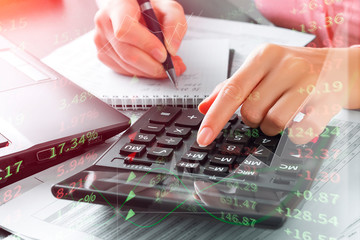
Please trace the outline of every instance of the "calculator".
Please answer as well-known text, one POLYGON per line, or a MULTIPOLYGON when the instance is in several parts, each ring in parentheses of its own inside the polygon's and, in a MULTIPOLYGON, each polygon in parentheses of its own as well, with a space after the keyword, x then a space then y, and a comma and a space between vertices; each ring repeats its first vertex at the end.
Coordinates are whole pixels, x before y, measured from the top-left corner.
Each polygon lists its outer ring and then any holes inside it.
MULTIPOLYGON (((75 175, 52 186, 52 193, 56 198, 79 201, 86 198, 94 203, 110 205, 122 212, 125 220, 131 221, 137 211, 159 212, 165 214, 164 221, 169 214, 184 214, 211 218, 222 223, 252 227, 275 228, 282 226, 286 219, 284 209, 298 208, 302 204, 303 192, 309 190, 318 172, 336 134, 321 134, 306 144, 298 145, 291 142, 286 130, 276 136, 267 136, 258 128, 251 128, 243 123, 240 115, 234 114, 213 142, 207 146, 199 146, 195 140, 203 115, 196 109, 165 106, 153 107, 141 116, 97 161, 94 165, 75 175)), ((327 133, 338 131, 337 127, 326 126, 327 133)))

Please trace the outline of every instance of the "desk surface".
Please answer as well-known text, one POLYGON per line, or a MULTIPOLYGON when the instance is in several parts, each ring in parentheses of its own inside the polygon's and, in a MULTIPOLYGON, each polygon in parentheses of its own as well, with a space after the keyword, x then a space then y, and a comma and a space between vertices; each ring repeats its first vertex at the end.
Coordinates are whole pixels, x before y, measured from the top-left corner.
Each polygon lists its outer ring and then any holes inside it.
POLYGON ((95 0, 15 0, 0 0, 0 34, 6 37, 22 48, 41 59, 55 49, 71 41, 77 37, 85 33, 94 28, 93 18, 97 8, 95 0))
MULTIPOLYGON (((20 47, 40 58, 45 56, 55 49, 69 42, 75 38, 92 29, 94 25, 93 18, 97 8, 95 2, 91 0, 19 0, 15 1, 11 0, 0 0, 0 33, 14 42, 20 47)), ((342 190, 341 194, 347 190, 349 183, 356 184, 350 179, 346 178, 347 174, 341 174, 343 183, 345 187, 337 189, 342 190)), ((360 164, 353 160, 353 167, 347 170, 355 173, 360 164)), ((9 233, 0 230, 0 238, 6 237, 9 233)), ((349 209, 342 207, 342 213, 346 214, 349 209)), ((38 184, 39 183, 28 181, 29 186, 38 184)), ((356 208, 353 215, 359 209, 356 208)), ((356 175, 349 174, 349 177, 356 175)), ((55 176, 56 174, 56 166, 55 168, 55 176)), ((313 236, 314 238, 319 236, 313 236)))

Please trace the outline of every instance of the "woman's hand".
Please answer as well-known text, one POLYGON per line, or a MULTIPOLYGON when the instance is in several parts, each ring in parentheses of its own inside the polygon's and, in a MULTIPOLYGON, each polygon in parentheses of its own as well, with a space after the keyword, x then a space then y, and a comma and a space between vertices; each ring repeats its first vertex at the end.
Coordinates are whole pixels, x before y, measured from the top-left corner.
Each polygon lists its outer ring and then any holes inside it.
POLYGON ((289 128, 289 136, 294 143, 299 144, 306 143, 321 133, 331 118, 340 111, 342 107, 360 108, 360 73, 360 49, 350 48, 320 49, 300 47, 286 47, 269 44, 258 49, 252 53, 238 71, 229 79, 218 85, 212 94, 199 105, 199 111, 206 115, 199 130, 197 140, 200 145, 207 145, 212 142, 235 111, 242 105, 241 112, 243 122, 253 128, 260 127, 263 132, 270 136, 278 134, 287 127, 289 128), (291 121, 300 111, 306 115, 300 122, 291 121))
POLYGON ((167 76, 162 65, 166 58, 167 54, 166 49, 168 50, 171 55, 177 75, 182 74, 186 68, 181 58, 176 55, 187 28, 184 12, 180 4, 175 1, 169 0, 151 0, 151 3, 162 28, 165 39, 166 48, 156 36, 148 30, 141 14, 140 8, 136 0, 109 0, 101 2, 101 6, 95 17, 95 36, 94 40, 98 51, 98 57, 102 62, 115 71, 121 74, 131 76, 135 75, 140 77, 155 78, 166 78, 167 76))

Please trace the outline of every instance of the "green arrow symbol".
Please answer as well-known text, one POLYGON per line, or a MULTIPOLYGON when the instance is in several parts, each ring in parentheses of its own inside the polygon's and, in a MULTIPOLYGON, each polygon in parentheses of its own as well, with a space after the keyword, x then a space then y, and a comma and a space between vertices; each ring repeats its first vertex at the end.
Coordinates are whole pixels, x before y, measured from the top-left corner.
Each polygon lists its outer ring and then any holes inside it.
POLYGON ((134 192, 132 190, 128 193, 130 194, 128 195, 126 200, 124 201, 126 202, 130 200, 136 196, 134 192))
POLYGON ((125 219, 126 220, 127 220, 134 216, 135 214, 135 212, 131 209, 130 209, 125 219))
POLYGON ((136 176, 132 171, 129 175, 129 176, 126 182, 127 183, 134 179, 135 177, 136 179, 136 176))

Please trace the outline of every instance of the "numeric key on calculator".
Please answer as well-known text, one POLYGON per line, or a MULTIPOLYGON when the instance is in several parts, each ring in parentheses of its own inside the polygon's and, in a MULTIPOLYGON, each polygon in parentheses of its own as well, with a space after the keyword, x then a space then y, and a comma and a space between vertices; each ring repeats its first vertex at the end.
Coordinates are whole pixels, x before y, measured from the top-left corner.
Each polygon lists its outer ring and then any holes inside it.
POLYGON ((250 137, 247 136, 243 134, 230 134, 230 135, 226 137, 226 142, 231 143, 246 145, 247 145, 248 141, 249 143, 250 137))
POLYGON ((258 159, 269 165, 272 156, 272 152, 267 149, 267 148, 260 146, 259 148, 258 146, 252 154, 254 156, 258 159))
POLYGON ((259 136, 254 142, 255 145, 262 145, 272 150, 275 149, 279 141, 279 137, 273 137, 263 136, 259 136))
POLYGON ((220 146, 220 150, 221 154, 228 155, 233 155, 240 156, 242 152, 243 146, 244 145, 240 145, 224 143, 220 146))

